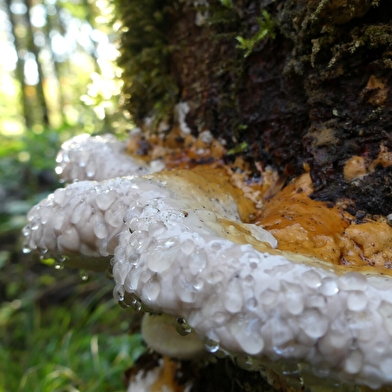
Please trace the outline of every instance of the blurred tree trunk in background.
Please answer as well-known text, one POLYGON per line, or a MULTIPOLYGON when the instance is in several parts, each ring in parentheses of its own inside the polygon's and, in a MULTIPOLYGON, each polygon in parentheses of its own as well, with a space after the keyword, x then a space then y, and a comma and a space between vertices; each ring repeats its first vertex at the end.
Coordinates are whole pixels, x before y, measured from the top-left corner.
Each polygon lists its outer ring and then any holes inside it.
MULTIPOLYGON (((0 0, 0 16, 5 22, 0 28, 0 43, 10 54, 2 58, 0 64, 5 69, 11 71, 15 66, 15 78, 19 81, 23 108, 23 115, 26 128, 31 129, 37 124, 36 131, 45 128, 57 128, 77 124, 80 129, 88 132, 113 131, 112 121, 115 122, 113 92, 118 90, 114 75, 113 62, 114 44, 112 43, 114 35, 111 26, 102 23, 109 18, 108 11, 96 21, 101 11, 95 3, 85 0, 70 2, 35 0, 0 0), (12 48, 14 48, 18 58, 13 57, 12 48)), ((104 1, 98 5, 104 9, 110 4, 104 1)))
POLYGON ((39 47, 35 44, 34 35, 34 30, 31 21, 31 0, 23 0, 27 10, 26 15, 25 21, 27 29, 27 48, 29 52, 33 53, 37 67, 38 75, 38 80, 36 86, 36 97, 39 108, 41 112, 42 120, 42 124, 46 127, 50 127, 49 115, 49 111, 47 101, 45 95, 43 83, 44 83, 44 74, 40 57, 40 51, 39 47))
POLYGON ((12 0, 6 0, 7 11, 8 17, 11 23, 11 31, 14 38, 14 44, 17 55, 16 76, 20 84, 21 88, 21 99, 23 111, 23 117, 27 128, 31 128, 34 124, 28 98, 26 94, 26 89, 27 87, 25 82, 24 71, 25 62, 21 54, 23 46, 20 39, 16 33, 17 21, 14 14, 11 9, 12 0))
MULTIPOLYGON (((51 44, 47 45, 50 55, 50 59, 53 65, 54 77, 55 77, 58 91, 58 104, 60 108, 60 114, 62 123, 66 123, 66 119, 62 108, 64 108, 66 103, 65 95, 63 87, 61 83, 61 77, 62 73, 60 64, 56 57, 51 44)), ((50 15, 47 11, 46 18, 46 24, 44 28, 45 33, 47 42, 51 43, 50 37, 53 32, 57 29, 62 30, 58 12, 54 13, 54 15, 50 15)))
POLYGON ((144 2, 116 0, 117 9, 124 26, 122 37, 120 64, 123 68, 125 106, 141 127, 146 117, 153 117, 157 128, 161 121, 172 121, 175 104, 185 100, 190 107, 185 120, 194 134, 209 128, 215 136, 226 139, 229 147, 245 147, 250 159, 264 166, 273 165, 289 179, 309 170, 315 186, 314 198, 334 202, 345 198, 346 208, 353 214, 388 214, 392 212, 392 26, 392 1, 345 0, 241 0, 179 1, 149 0, 144 2), (354 181, 344 170, 353 162, 359 162, 362 171, 354 181))

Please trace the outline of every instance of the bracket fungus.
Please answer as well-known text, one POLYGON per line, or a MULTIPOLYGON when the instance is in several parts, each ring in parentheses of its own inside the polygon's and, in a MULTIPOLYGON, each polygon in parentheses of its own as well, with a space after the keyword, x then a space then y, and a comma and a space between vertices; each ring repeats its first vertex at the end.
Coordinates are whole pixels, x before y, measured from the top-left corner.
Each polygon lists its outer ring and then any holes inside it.
MULTIPOLYGON (((251 369, 260 370, 268 367, 280 374, 290 366, 292 377, 300 379, 307 385, 314 383, 314 374, 332 382, 364 385, 373 388, 392 384, 392 280, 389 275, 369 270, 345 270, 312 253, 301 254, 301 245, 296 251, 276 249, 277 241, 271 233, 254 224, 244 223, 244 205, 250 201, 242 199, 238 189, 230 185, 222 171, 215 168, 165 171, 141 176, 148 166, 126 167, 118 171, 110 170, 99 175, 117 177, 100 181, 79 181, 58 190, 32 209, 28 216, 29 223, 24 230, 26 248, 39 250, 44 254, 66 255, 70 262, 85 267, 107 266, 110 262, 115 283, 114 296, 123 307, 132 306, 184 319, 205 343, 207 350, 213 353, 231 355, 251 369)), ((63 171, 79 179, 83 178, 79 169, 92 159, 93 149, 83 152, 84 147, 76 153, 62 153, 63 171)))
POLYGON ((63 143, 56 159, 57 164, 56 171, 62 181, 89 180, 102 180, 130 174, 130 173, 143 175, 151 171, 146 163, 139 159, 135 159, 124 153, 126 145, 118 140, 113 135, 109 134, 92 137, 88 134, 81 134, 63 143))

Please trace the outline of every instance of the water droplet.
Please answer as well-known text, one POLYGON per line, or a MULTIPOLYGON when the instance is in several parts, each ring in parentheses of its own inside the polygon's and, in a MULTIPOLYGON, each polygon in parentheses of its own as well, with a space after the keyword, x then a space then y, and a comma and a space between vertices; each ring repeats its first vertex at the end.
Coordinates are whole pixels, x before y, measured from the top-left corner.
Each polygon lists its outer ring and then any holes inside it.
POLYGON ((150 205, 146 205, 143 210, 143 216, 150 217, 158 214, 159 210, 155 207, 150 205))
POLYGON ((253 298, 248 298, 245 303, 247 308, 250 310, 255 310, 257 307, 258 303, 256 299, 252 297, 253 298))
POLYGON ((246 275, 243 280, 245 284, 249 285, 253 285, 254 283, 254 279, 252 275, 246 275))
POLYGON ((184 254, 189 255, 193 253, 195 248, 195 244, 192 240, 188 239, 181 244, 181 249, 184 254))
POLYGON ((253 360, 251 357, 247 356, 242 356, 242 355, 235 358, 235 363, 236 361, 237 366, 245 370, 251 370, 253 367, 253 360))
POLYGON ((93 222, 93 229, 96 236, 100 239, 106 238, 108 235, 108 229, 103 219, 97 214, 93 222))
POLYGON ((186 319, 182 318, 177 318, 175 322, 175 324, 176 330, 179 335, 184 336, 188 335, 191 331, 192 330, 186 319))
POLYGON ((343 275, 339 278, 338 285, 340 290, 351 291, 364 291, 367 287, 367 280, 365 276, 357 272, 350 272, 343 275))
POLYGON ((217 358, 221 358, 222 359, 228 356, 229 354, 228 352, 220 348, 221 349, 219 349, 214 353, 217 358))
POLYGON ((126 309, 130 307, 130 305, 128 303, 127 304, 123 298, 121 299, 119 299, 118 302, 119 306, 124 309, 126 309))
POLYGON ((212 251, 217 252, 222 248, 221 244, 218 242, 212 242, 210 245, 212 251))
POLYGON ((74 224, 77 224, 82 218, 83 213, 84 213, 86 208, 88 208, 84 202, 83 201, 79 201, 81 202, 76 206, 71 214, 70 218, 70 222, 74 224))
POLYGON ((58 188, 60 189, 56 189, 53 194, 53 198, 55 202, 56 203, 61 206, 62 206, 63 203, 65 198, 65 189, 63 188, 58 188))
POLYGON ((198 250, 189 256, 189 269, 192 274, 195 275, 200 272, 203 271, 207 264, 207 257, 204 251, 200 250, 198 250))
POLYGON ((159 281, 157 277, 155 276, 149 280, 143 285, 142 292, 142 297, 146 299, 146 301, 151 303, 155 302, 159 295, 161 291, 161 286, 159 281))
POLYGON ((114 297, 123 308, 127 308, 130 306, 136 311, 140 311, 142 308, 142 303, 140 299, 135 294, 127 292, 124 291, 124 287, 121 285, 116 285, 116 287, 113 293, 114 297))
POLYGON ((270 289, 266 289, 266 290, 262 292, 259 299, 262 304, 269 306, 273 306, 277 301, 279 293, 276 291, 270 289))
POLYGON ((96 171, 96 165, 94 160, 93 157, 91 157, 88 162, 86 166, 86 174, 89 179, 90 179, 95 175, 96 171))
POLYGON ((131 305, 134 311, 137 312, 141 311, 142 309, 142 303, 137 301, 133 301, 131 305))
POLYGON ((29 225, 25 226, 22 230, 22 235, 25 237, 29 236, 31 231, 30 228, 30 226, 29 225))
POLYGON ((54 264, 54 268, 57 270, 61 270, 64 269, 64 265, 63 264, 58 262, 57 260, 54 264))
POLYGON ((237 341, 241 347, 244 352, 250 355, 256 355, 262 352, 264 345, 264 341, 260 334, 256 319, 245 319, 237 315, 231 319, 228 326, 230 331, 232 335, 237 341))
POLYGON ((88 160, 90 156, 90 152, 86 150, 83 150, 79 152, 78 157, 79 166, 81 167, 85 167, 87 164, 88 160))
POLYGON ((149 234, 154 236, 158 236, 164 233, 167 229, 166 225, 163 222, 159 221, 152 221, 149 223, 148 230, 149 234))
POLYGON ((295 362, 287 362, 282 365, 282 371, 283 375, 290 377, 295 377, 299 375, 298 364, 295 362))
POLYGON ((125 213, 126 209, 125 205, 121 202, 117 202, 113 204, 112 204, 110 208, 106 211, 105 215, 105 219, 107 223, 108 223, 113 227, 121 227, 123 224, 123 217, 125 213))
POLYGON ((219 343, 218 341, 211 339, 207 338, 203 340, 205 341, 204 342, 206 350, 211 353, 216 353, 219 349, 220 348, 219 343))
POLYGON ((354 374, 358 373, 361 369, 363 365, 363 354, 358 350, 354 350, 348 355, 344 362, 344 370, 349 374, 354 374))
POLYGON ((58 262, 62 263, 66 262, 69 258, 68 256, 64 255, 60 255, 58 258, 58 262))
POLYGON ((24 254, 28 254, 31 253, 32 249, 27 246, 23 246, 22 251, 24 254))
POLYGON ((202 290, 202 289, 204 286, 204 280, 200 278, 196 278, 193 283, 193 288, 198 291, 202 290))
POLYGON ((95 201, 97 205, 101 210, 105 211, 111 206, 118 196, 116 191, 114 190, 110 190, 102 193, 97 196, 95 201))
POLYGON ((228 318, 228 317, 227 313, 221 312, 216 312, 213 316, 213 321, 218 325, 222 325, 227 322, 228 318))
POLYGON ((338 293, 339 290, 337 282, 334 278, 327 277, 322 280, 322 283, 318 290, 323 295, 328 296, 332 296, 338 293))
POLYGON ((328 329, 329 321, 326 316, 325 316, 315 309, 307 309, 301 314, 300 321, 300 326, 307 336, 314 339, 318 339, 324 335, 328 329))
POLYGON ((48 249, 43 247, 39 247, 38 250, 42 255, 46 254, 48 251, 48 249))
POLYGON ((229 281, 224 297, 224 305, 227 310, 232 313, 238 313, 242 308, 243 302, 243 298, 242 289, 238 278, 234 278, 229 281))
POLYGON ((207 277, 207 282, 211 284, 215 284, 220 282, 223 280, 224 276, 223 272, 216 270, 217 271, 212 271, 207 277))
POLYGON ((137 230, 131 234, 129 241, 129 243, 134 249, 136 251, 140 253, 146 250, 148 246, 150 243, 151 239, 146 231, 137 230))
POLYGON ((88 275, 86 271, 84 270, 80 270, 79 275, 82 281, 87 281, 88 279, 88 275))
POLYGON ((321 283, 321 278, 319 274, 315 271, 311 270, 308 270, 302 274, 302 280, 305 285, 310 288, 316 288, 320 287, 321 283))
POLYGON ((360 291, 353 291, 348 294, 347 301, 347 308, 352 311, 360 311, 364 310, 367 305, 368 301, 368 300, 364 292, 360 291))
POLYGON ((246 260, 248 264, 251 269, 257 269, 258 265, 259 265, 260 259, 257 253, 249 252, 243 256, 244 260, 246 260))
POLYGON ((39 228, 39 221, 36 217, 35 219, 33 219, 30 223, 31 230, 35 231, 36 230, 39 228))

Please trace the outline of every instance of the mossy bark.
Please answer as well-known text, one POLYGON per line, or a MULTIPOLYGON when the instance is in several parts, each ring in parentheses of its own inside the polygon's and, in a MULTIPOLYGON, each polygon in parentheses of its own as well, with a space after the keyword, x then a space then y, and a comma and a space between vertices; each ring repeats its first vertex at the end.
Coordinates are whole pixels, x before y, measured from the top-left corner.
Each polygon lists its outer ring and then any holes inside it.
POLYGON ((127 30, 123 32, 121 65, 125 68, 125 106, 139 125, 148 116, 153 116, 157 127, 160 120, 172 121, 174 104, 184 100, 191 106, 186 121, 194 133, 209 129, 216 136, 226 139, 231 147, 246 141, 248 157, 265 165, 271 164, 290 178, 310 169, 315 186, 314 198, 336 202, 344 197, 349 211, 386 215, 392 212, 392 165, 380 164, 368 175, 357 181, 348 181, 343 174, 344 164, 353 156, 361 156, 369 167, 376 159, 381 147, 392 152, 392 72, 392 3, 388 0, 373 1, 319 0, 241 0, 179 1, 149 0, 145 2, 117 0, 118 9, 127 30), (273 20, 262 40, 255 39, 266 13, 273 20), (248 53, 238 47, 241 39, 251 42, 248 53))
MULTIPOLYGON (((185 100, 191 107, 186 119, 194 135, 208 128, 215 136, 226 140, 229 148, 246 145, 245 155, 264 166, 273 165, 289 180, 309 169, 315 186, 314 199, 335 202, 344 198, 348 211, 359 216, 392 214, 392 165, 378 163, 363 178, 352 181, 344 177, 344 166, 352 156, 361 156, 368 168, 376 161, 381 150, 392 152, 392 2, 388 0, 373 1, 369 0, 211 0, 207 1, 155 0, 116 0, 118 13, 124 24, 120 63, 124 70, 124 105, 137 125, 143 125, 148 116, 156 128, 162 120, 170 124, 174 121, 174 105, 185 100), (265 11, 273 22, 260 40, 254 39, 264 24, 265 11), (239 38, 248 43, 248 52, 239 48, 239 38)), ((260 374, 233 375, 231 390, 256 390, 261 385, 260 374)))

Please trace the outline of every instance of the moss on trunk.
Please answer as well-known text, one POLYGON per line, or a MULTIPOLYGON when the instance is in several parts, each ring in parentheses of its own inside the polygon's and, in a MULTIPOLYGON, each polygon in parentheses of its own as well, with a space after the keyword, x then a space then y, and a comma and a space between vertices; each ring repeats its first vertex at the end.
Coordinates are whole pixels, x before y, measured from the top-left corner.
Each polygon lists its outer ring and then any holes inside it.
POLYGON ((187 101, 190 107, 186 122, 195 134, 206 129, 227 140, 231 148, 246 141, 248 156, 264 165, 271 164, 290 177, 296 176, 306 169, 310 170, 316 189, 313 195, 316 199, 335 201, 344 198, 349 211, 385 215, 392 212, 392 171, 387 159, 379 159, 380 150, 392 152, 392 96, 391 92, 392 46, 392 4, 388 1, 303 0, 251 1, 240 0, 180 1, 149 0, 145 1, 117 0, 117 8, 124 25, 121 64, 124 69, 124 104, 137 124, 142 124, 146 117, 153 117, 157 127, 162 119, 170 123, 173 118, 173 109, 176 102, 187 101), (344 165, 353 155, 362 157, 370 174, 353 182, 344 177, 344 165))

